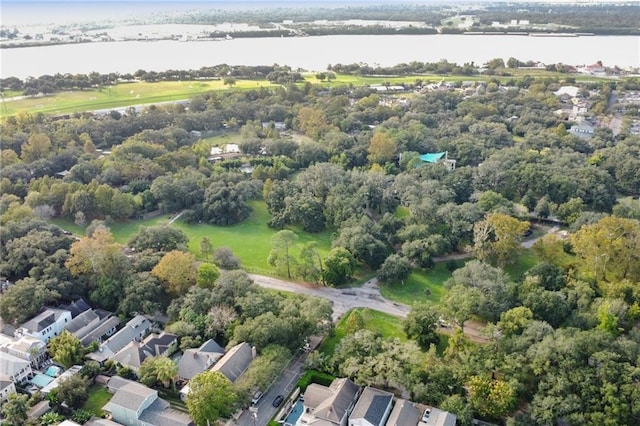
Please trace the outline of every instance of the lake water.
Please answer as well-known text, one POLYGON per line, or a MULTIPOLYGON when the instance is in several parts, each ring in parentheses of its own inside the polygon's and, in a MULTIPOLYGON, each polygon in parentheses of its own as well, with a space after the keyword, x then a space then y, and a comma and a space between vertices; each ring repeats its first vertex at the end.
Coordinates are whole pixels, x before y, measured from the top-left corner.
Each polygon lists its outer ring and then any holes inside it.
POLYGON ((599 60, 606 66, 640 67, 640 36, 538 37, 499 35, 391 35, 369 36, 336 35, 331 36, 286 38, 261 38, 208 41, 94 42, 90 43, 39 47, 1 49, 1 77, 15 76, 21 78, 46 74, 65 73, 113 72, 132 73, 137 70, 160 71, 171 69, 193 69, 225 63, 232 65, 271 65, 275 63, 312 71, 326 70, 328 64, 366 63, 372 66, 391 66, 412 61, 433 62, 443 59, 460 64, 471 62, 482 64, 498 56, 506 60, 511 56, 523 61, 527 60, 575 65, 592 64, 599 60))

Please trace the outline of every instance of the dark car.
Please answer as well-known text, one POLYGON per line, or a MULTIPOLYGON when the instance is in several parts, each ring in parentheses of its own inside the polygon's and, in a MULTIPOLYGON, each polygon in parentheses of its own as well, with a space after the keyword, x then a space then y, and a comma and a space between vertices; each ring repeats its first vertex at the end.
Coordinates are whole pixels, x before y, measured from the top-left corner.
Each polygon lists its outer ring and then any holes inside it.
POLYGON ((279 395, 274 399, 273 404, 274 407, 279 407, 283 401, 284 399, 283 395, 279 395))

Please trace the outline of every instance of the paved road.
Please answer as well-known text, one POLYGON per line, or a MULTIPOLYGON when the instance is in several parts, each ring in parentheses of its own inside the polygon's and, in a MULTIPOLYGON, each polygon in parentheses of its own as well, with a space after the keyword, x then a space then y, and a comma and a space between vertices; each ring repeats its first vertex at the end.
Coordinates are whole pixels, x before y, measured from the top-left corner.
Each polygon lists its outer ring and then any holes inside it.
POLYGON ((256 420, 248 409, 244 411, 237 420, 228 422, 227 425, 250 426, 263 426, 267 425, 270 419, 280 410, 284 409, 287 401, 283 402, 279 408, 273 407, 273 401, 278 395, 282 395, 286 398, 295 388, 295 385, 302 375, 304 368, 304 362, 308 353, 304 352, 297 356, 294 360, 285 370, 273 385, 266 391, 264 396, 260 402, 256 405, 257 409, 257 416, 256 420))
POLYGON ((251 274, 249 276, 260 286, 276 290, 305 294, 324 298, 330 300, 333 306, 333 318, 334 322, 343 316, 349 310, 357 307, 370 308, 396 316, 405 318, 410 310, 409 306, 384 299, 380 294, 378 287, 378 282, 375 278, 369 281, 360 287, 341 289, 288 282, 277 278, 251 274))

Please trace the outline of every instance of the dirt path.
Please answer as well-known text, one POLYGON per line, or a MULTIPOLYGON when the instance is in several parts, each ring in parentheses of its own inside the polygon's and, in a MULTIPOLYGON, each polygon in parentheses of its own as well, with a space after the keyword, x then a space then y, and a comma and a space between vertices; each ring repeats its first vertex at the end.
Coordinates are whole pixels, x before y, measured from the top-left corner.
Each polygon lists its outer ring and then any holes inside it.
POLYGON ((338 321, 345 313, 354 308, 369 308, 396 316, 405 318, 410 310, 409 306, 384 299, 380 294, 377 284, 377 279, 372 279, 359 288, 353 288, 339 289, 321 286, 315 286, 305 283, 294 283, 272 277, 250 274, 249 276, 259 285, 263 287, 281 291, 293 292, 310 295, 327 299, 332 302, 333 310, 333 318, 334 322, 338 321))
POLYGON ((170 225, 180 218, 186 211, 185 209, 178 214, 169 220, 168 225, 170 225))

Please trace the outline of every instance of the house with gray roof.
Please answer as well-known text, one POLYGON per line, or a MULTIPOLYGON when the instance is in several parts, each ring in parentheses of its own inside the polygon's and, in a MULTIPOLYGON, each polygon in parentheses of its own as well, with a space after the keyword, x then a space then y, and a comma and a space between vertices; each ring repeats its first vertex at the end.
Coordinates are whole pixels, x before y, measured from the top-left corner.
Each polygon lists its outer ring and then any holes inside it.
POLYGON ((358 400, 352 412, 349 417, 349 426, 385 426, 388 417, 392 409, 393 397, 392 393, 367 386, 363 391, 358 400))
POLYGON ((99 349, 95 352, 91 353, 87 357, 100 363, 102 363, 111 358, 128 344, 134 341, 140 341, 148 334, 151 324, 143 315, 138 315, 133 318, 121 329, 100 345, 99 349))
POLYGON ((8 400, 10 394, 16 393, 15 383, 11 379, 8 375, 0 374, 0 405, 8 400))
MULTIPOLYGON (((219 372, 229 379, 233 383, 247 370, 256 355, 255 348, 251 347, 248 343, 244 342, 233 347, 216 362, 210 370, 219 372)), ((185 400, 190 390, 189 384, 187 384, 179 392, 182 400, 185 400)))
POLYGON ((572 125, 568 132, 573 135, 578 137, 578 138, 587 140, 592 138, 595 133, 595 127, 589 123, 585 121, 581 121, 573 125, 572 125))
POLYGON ((456 426, 457 416, 453 414, 446 411, 441 410, 437 408, 428 408, 425 412, 421 420, 420 425, 423 426, 456 426))
POLYGON ((106 339, 113 335, 116 331, 121 322, 119 318, 115 316, 110 316, 105 320, 101 321, 101 323, 89 333, 87 335, 80 339, 82 344, 86 347, 95 341, 102 343, 106 339))
POLYGON ((178 336, 173 334, 163 332, 161 335, 153 333, 146 337, 142 342, 134 341, 130 342, 121 350, 112 357, 111 360, 131 369, 137 372, 146 358, 158 356, 170 356, 177 348, 177 342, 178 336))
POLYGON ((303 412, 297 423, 299 425, 346 426, 349 415, 354 407, 359 396, 360 388, 354 382, 347 378, 337 378, 328 387, 318 384, 310 384, 307 388, 304 394, 303 412))
POLYGON ((15 331, 14 336, 17 338, 27 335, 41 340, 46 343, 52 338, 58 335, 64 330, 64 326, 72 319, 70 311, 56 308, 46 308, 37 315, 23 324, 15 331))
POLYGON ((402 399, 397 399, 386 423, 386 426, 417 426, 420 419, 421 413, 415 403, 402 399))
POLYGON ((244 342, 233 347, 222 357, 218 361, 211 369, 211 371, 218 371, 228 378, 233 384, 248 368, 256 355, 255 348, 252 348, 248 343, 244 342))
POLYGON ((101 309, 88 309, 78 315, 64 326, 64 329, 78 338, 81 339, 91 332, 102 323, 102 321, 111 316, 111 312, 105 311, 101 309))
POLYGON ((0 375, 8 377, 14 384, 21 384, 27 381, 31 377, 32 373, 31 363, 27 360, 15 356, 5 351, 0 351, 0 375))
POLYGON ((187 414, 178 411, 171 408, 168 402, 158 397, 158 392, 143 385, 136 382, 129 382, 117 390, 111 399, 102 409, 109 413, 114 421, 125 426, 190 426, 194 423, 187 414))
POLYGON ((79 298, 79 299, 69 304, 62 304, 59 306, 61 309, 68 310, 71 314, 72 318, 76 318, 80 314, 92 308, 87 303, 83 298, 79 298))
POLYGON ((11 341, 2 345, 1 351, 5 351, 12 355, 30 362, 33 368, 39 368, 42 363, 48 358, 46 351, 46 344, 40 339, 29 336, 23 336, 18 339, 11 341))
POLYGON ((191 380, 195 375, 207 370, 224 355, 224 349, 217 344, 213 339, 209 339, 199 347, 185 350, 183 355, 178 363, 178 376, 180 380, 191 380))

